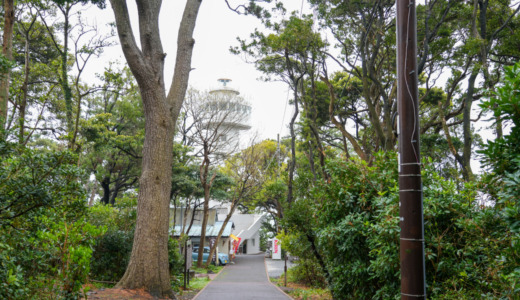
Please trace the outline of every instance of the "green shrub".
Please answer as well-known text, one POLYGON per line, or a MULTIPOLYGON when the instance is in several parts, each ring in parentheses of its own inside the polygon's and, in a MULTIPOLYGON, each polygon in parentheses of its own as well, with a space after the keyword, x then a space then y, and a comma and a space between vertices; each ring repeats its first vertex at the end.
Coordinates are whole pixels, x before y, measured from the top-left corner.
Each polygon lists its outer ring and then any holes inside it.
MULTIPOLYGON (((308 274, 323 274, 334 297, 338 299, 393 299, 400 298, 399 227, 399 207, 396 160, 391 154, 379 154, 371 166, 361 161, 350 161, 332 160, 328 162, 329 181, 322 181, 308 188, 310 192, 300 198, 285 212, 284 225, 288 232, 287 237, 283 237, 283 245, 292 253, 301 257, 299 273, 304 277, 308 274)), ((424 161, 423 184, 426 276, 428 298, 437 299, 459 298, 466 299, 508 297, 518 291, 518 237, 507 233, 508 224, 512 224, 497 207, 483 206, 477 201, 478 186, 474 184, 465 184, 440 176, 429 161, 424 161)))
POLYGON ((180 250, 179 243, 177 239, 169 238, 168 245, 168 252, 169 262, 170 274, 173 276, 178 275, 183 273, 184 267, 184 257, 181 255, 180 250))
POLYGON ((133 242, 133 232, 122 231, 112 229, 96 239, 93 253, 91 261, 91 267, 90 278, 97 280, 110 281, 118 281, 123 276, 129 261, 133 242))
POLYGON ((16 255, 13 250, 13 248, 6 244, 0 242, 0 299, 22 299, 28 297, 29 290, 26 286, 24 278, 24 273, 21 267, 16 264, 16 255))
POLYGON ((137 199, 131 195, 123 195, 114 206, 109 205, 97 204, 89 208, 88 221, 93 224, 106 226, 108 229, 106 233, 96 239, 91 260, 91 267, 90 278, 95 280, 110 281, 117 281, 123 276, 129 261, 132 248, 136 216, 136 209, 137 199))
POLYGON ((90 270, 90 263, 92 252, 92 247, 96 238, 104 233, 105 228, 94 226, 89 223, 83 218, 73 221, 69 221, 65 218, 57 220, 43 217, 40 220, 46 229, 39 232, 38 237, 41 242, 42 249, 50 254, 53 262, 51 265, 51 274, 61 280, 58 284, 61 288, 60 294, 66 299, 78 297, 82 286, 85 282, 90 270))
POLYGON ((0 289, 0 299, 46 299, 78 298, 81 286, 85 282, 89 269, 92 242, 96 236, 102 233, 103 229, 87 223, 84 216, 87 210, 85 203, 85 192, 80 180, 84 173, 77 166, 77 156, 71 152, 28 149, 5 141, 0 141, 0 243, 2 248, 0 258, 0 282, 4 285, 0 289))

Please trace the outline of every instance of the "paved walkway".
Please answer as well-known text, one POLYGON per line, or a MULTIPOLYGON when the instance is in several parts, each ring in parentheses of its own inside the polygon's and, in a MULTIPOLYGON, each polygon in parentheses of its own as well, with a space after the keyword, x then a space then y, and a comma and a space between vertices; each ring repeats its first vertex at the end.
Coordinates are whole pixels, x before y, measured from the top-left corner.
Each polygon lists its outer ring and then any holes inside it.
POLYGON ((261 299, 284 300, 291 299, 272 284, 268 280, 264 263, 264 254, 257 255, 237 255, 235 259, 235 264, 231 264, 225 267, 223 271, 213 280, 209 283, 203 291, 193 299, 200 300, 226 300, 235 299, 252 300, 261 299))
MULTIPOLYGON (((265 258, 265 262, 269 276, 269 277, 274 278, 279 278, 284 273, 285 261, 283 260, 274 260, 270 258, 265 258)), ((294 263, 288 260, 287 263, 287 268, 289 269, 295 265, 294 263)))

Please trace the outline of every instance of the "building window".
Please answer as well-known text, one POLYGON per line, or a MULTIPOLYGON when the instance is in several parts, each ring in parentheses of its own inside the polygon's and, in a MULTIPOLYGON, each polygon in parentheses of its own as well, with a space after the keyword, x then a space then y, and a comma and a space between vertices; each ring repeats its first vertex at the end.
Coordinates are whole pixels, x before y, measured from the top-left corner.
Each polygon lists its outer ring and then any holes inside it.
POLYGON ((255 239, 252 239, 252 245, 255 246, 255 239))

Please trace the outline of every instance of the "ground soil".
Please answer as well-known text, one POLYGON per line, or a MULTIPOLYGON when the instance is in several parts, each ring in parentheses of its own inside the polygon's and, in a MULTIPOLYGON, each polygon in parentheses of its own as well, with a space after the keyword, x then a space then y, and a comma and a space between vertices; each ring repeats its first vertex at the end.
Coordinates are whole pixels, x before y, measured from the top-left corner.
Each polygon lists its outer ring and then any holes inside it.
MULTIPOLYGON (((83 298, 82 300, 124 300, 128 299, 141 300, 151 300, 168 299, 172 298, 158 298, 153 296, 147 292, 143 290, 133 290, 113 288, 108 288, 106 289, 98 289, 90 290, 87 294, 87 298, 83 298)), ((196 290, 192 290, 183 292, 182 291, 182 295, 176 295, 178 300, 188 300, 193 298, 200 291, 196 290)))

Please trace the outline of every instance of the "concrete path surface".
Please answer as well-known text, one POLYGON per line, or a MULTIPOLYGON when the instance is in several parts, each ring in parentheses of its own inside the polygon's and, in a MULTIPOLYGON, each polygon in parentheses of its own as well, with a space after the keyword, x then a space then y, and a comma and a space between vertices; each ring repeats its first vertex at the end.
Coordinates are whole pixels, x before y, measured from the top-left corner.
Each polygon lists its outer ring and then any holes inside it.
POLYGON ((235 259, 235 263, 225 267, 223 271, 202 290, 194 299, 199 300, 230 300, 234 299, 247 300, 265 299, 280 300, 286 300, 290 298, 268 281, 264 261, 264 254, 257 255, 237 255, 235 259))
MULTIPOLYGON (((265 262, 267 270, 269 277, 273 278, 277 278, 281 277, 284 273, 285 261, 283 260, 274 260, 271 258, 265 258, 265 262)), ((292 262, 288 260, 287 263, 287 267, 288 269, 292 268, 295 264, 292 262)))

